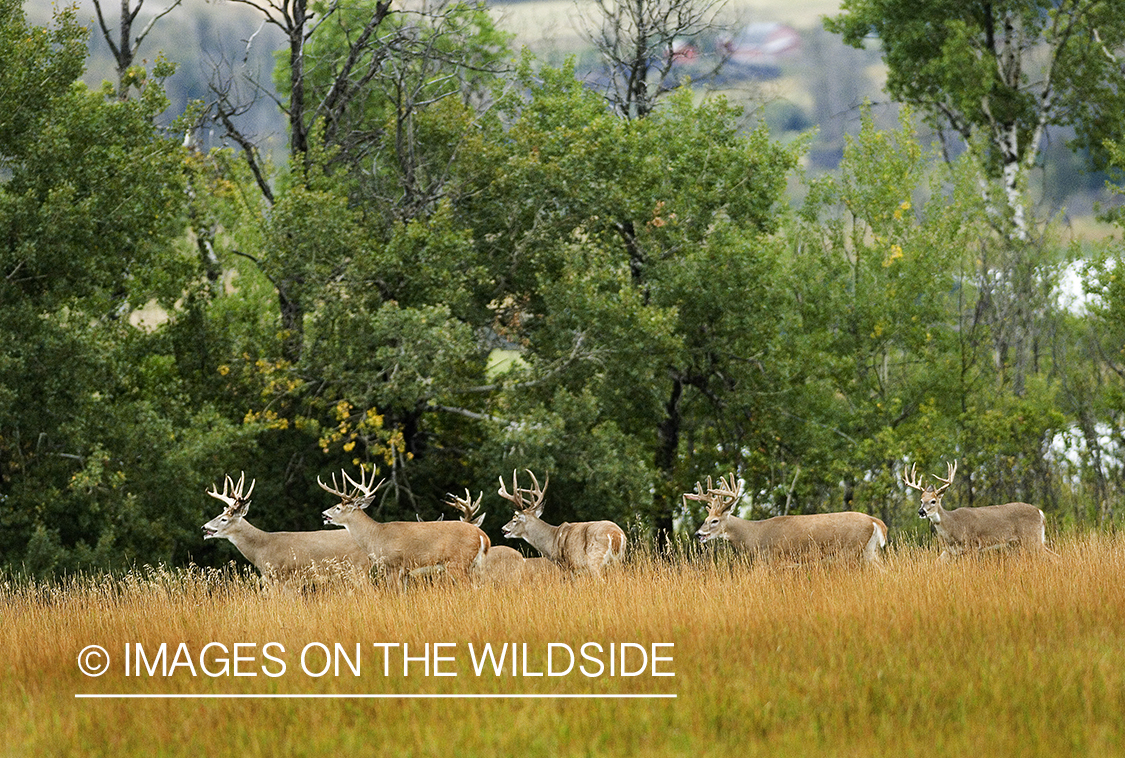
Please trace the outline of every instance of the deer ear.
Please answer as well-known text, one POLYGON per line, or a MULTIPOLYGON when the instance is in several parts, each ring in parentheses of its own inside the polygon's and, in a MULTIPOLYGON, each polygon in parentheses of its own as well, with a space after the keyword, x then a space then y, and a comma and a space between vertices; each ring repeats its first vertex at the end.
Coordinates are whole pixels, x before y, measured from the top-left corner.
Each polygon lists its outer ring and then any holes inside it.
POLYGON ((482 524, 486 514, 482 512, 477 518, 473 519, 470 523, 479 528, 482 524))

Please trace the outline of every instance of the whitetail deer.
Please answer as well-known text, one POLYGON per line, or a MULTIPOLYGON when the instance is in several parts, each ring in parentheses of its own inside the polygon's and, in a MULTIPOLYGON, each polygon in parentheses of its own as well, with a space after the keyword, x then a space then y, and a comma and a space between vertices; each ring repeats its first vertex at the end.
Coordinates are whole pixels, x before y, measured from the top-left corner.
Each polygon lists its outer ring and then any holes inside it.
MULTIPOLYGON (((516 583, 561 575, 560 570, 556 564, 546 558, 526 558, 518 551, 508 546, 492 546, 482 562, 479 572, 482 577, 493 583, 516 583)), ((479 493, 476 501, 472 499, 470 491, 466 489, 464 498, 450 494, 446 504, 460 512, 460 520, 480 527, 486 514, 479 512, 480 503, 484 493, 479 493)))
POLYGON ((323 530, 304 532, 265 532, 255 527, 245 520, 255 483, 251 482, 249 490, 244 493, 244 472, 236 485, 229 475, 225 477, 224 488, 221 493, 215 488, 207 493, 225 504, 224 512, 202 526, 204 539, 227 538, 266 578, 284 580, 292 579, 303 572, 353 568, 366 573, 372 567, 372 560, 344 530, 323 530))
POLYGON ((1020 502, 978 507, 967 507, 945 510, 941 504, 943 493, 951 486, 958 464, 947 464, 947 479, 932 475, 943 485, 936 489, 931 483, 923 488, 916 475, 916 464, 902 474, 906 485, 922 493, 918 514, 920 518, 928 519, 933 526, 942 549, 938 560, 947 560, 965 553, 1020 547, 1035 551, 1053 552, 1046 547, 1044 513, 1033 505, 1020 502))
POLYGON ((369 483, 362 469, 360 481, 356 482, 343 472, 346 490, 336 485, 335 474, 330 487, 318 478, 318 484, 326 491, 340 498, 340 503, 322 512, 326 523, 343 526, 374 561, 405 588, 407 575, 414 569, 439 566, 449 575, 457 579, 465 578, 482 563, 490 548, 490 541, 486 534, 474 525, 460 521, 414 522, 378 522, 363 512, 371 503, 384 480, 374 483, 374 472, 369 483))
POLYGON ((707 516, 696 534, 702 543, 718 538, 727 540, 738 550, 748 552, 752 557, 768 560, 778 559, 829 558, 862 559, 870 563, 879 562, 879 550, 886 545, 887 527, 881 520, 869 515, 852 511, 820 514, 784 515, 758 521, 746 520, 732 514, 742 494, 742 485, 732 473, 728 479, 720 478, 720 487, 714 487, 710 478, 706 489, 697 481, 695 493, 685 493, 684 498, 707 503, 707 516))
POLYGON ((516 511, 513 517, 502 529, 506 538, 522 538, 562 569, 574 572, 587 573, 600 577, 604 567, 623 559, 627 536, 620 527, 611 521, 564 523, 557 526, 551 525, 540 519, 544 506, 543 500, 549 481, 549 475, 541 487, 532 472, 528 471, 534 484, 532 488, 522 489, 518 487, 517 474, 513 471, 513 493, 508 492, 501 476, 498 494, 514 504, 516 511), (531 498, 530 504, 524 500, 525 496, 531 498))

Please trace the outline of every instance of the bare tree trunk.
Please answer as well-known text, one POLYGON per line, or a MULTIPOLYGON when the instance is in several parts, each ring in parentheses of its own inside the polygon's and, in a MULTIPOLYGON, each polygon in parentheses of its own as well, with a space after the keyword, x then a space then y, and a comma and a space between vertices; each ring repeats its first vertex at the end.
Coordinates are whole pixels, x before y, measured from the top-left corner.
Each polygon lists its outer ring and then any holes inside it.
POLYGON ((140 46, 157 21, 182 4, 183 0, 174 0, 160 12, 156 14, 138 35, 134 39, 133 26, 138 14, 144 5, 145 0, 137 0, 136 7, 130 7, 131 0, 121 0, 119 21, 115 41, 113 32, 107 23, 102 10, 102 0, 93 0, 100 30, 117 64, 117 76, 118 80, 117 95, 120 100, 128 99, 129 79, 129 70, 132 66, 140 46))
MULTIPOLYGON (((726 28, 716 20, 726 0, 594 0, 598 18, 581 18, 582 33, 600 54, 609 80, 606 96, 622 116, 629 119, 640 119, 650 114, 661 96, 671 89, 665 82, 675 62, 674 43, 689 41, 705 33, 726 28)), ((719 60, 710 75, 717 74, 725 60, 719 60)))
POLYGON ((657 472, 657 483, 654 499, 654 525, 656 533, 658 553, 667 553, 672 545, 677 498, 675 484, 675 467, 677 462, 682 421, 680 406, 684 385, 682 379, 675 377, 672 383, 671 394, 665 406, 665 416, 658 425, 658 440, 654 464, 657 472))

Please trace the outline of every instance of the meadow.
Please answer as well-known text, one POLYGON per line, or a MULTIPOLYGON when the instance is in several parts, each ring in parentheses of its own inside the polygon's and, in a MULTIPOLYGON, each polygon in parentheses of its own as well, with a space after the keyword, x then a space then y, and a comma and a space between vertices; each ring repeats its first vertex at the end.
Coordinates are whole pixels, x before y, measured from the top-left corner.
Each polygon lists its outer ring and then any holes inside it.
POLYGON ((1090 533, 1055 540, 1058 559, 1013 555, 939 563, 930 547, 901 547, 888 552, 881 568, 828 565, 793 567, 748 565, 723 555, 665 562, 637 555, 605 581, 563 580, 522 587, 420 585, 403 594, 362 582, 338 581, 305 593, 262 589, 254 576, 239 570, 140 569, 122 577, 81 577, 44 584, 8 579, 1 586, 0 755, 468 755, 1021 755, 1125 755, 1125 536, 1090 533), (105 674, 89 678, 78 669, 79 652, 94 643, 111 658, 105 674), (506 641, 521 655, 513 673, 510 657, 498 668, 479 653, 486 642, 495 656, 506 641), (177 698, 85 698, 96 694, 173 695, 177 698), (306 699, 229 695, 313 695, 306 699))

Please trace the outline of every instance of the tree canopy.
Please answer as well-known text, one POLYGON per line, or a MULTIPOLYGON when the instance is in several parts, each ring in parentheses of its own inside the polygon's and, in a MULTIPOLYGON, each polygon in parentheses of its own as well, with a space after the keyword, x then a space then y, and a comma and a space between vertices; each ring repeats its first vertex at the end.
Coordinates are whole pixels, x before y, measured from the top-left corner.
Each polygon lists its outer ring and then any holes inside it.
MULTIPOLYGON (((834 173, 808 176, 801 169, 804 142, 783 144, 726 101, 681 88, 628 115, 576 76, 573 62, 555 68, 514 53, 478 5, 438 4, 412 16, 382 4, 303 5, 306 15, 273 18, 304 39, 299 65, 283 50, 277 105, 290 119, 289 154, 277 161, 241 127, 233 89, 216 80, 212 98, 167 123, 161 82, 174 65, 154 55, 148 70, 133 69, 129 88, 82 86, 86 33, 65 8, 47 28, 27 25, 17 0, 0 0, 0 492, 0 562, 36 574, 153 562, 219 564, 235 552, 198 534, 215 507, 203 491, 229 473, 258 480, 250 519, 263 529, 318 529, 324 500, 316 477, 363 466, 391 480, 371 512, 377 519, 436 519, 449 492, 495 492, 496 478, 524 468, 551 474, 545 516, 550 522, 608 518, 663 546, 692 534, 700 514, 680 496, 705 477, 735 473, 744 484, 743 512, 757 516, 852 509, 878 514, 899 534, 922 539, 900 476, 907 461, 929 469, 956 457, 966 478, 948 494, 958 505, 1020 499, 1041 504, 1056 523, 1118 518, 1113 502, 1123 486, 1120 247, 1069 248, 1049 224, 1018 245, 995 221, 995 205, 979 189, 994 177, 975 153, 944 163, 921 142, 909 111, 895 129, 879 129, 867 114, 834 173), (1087 305, 1068 308, 1060 283, 1076 258, 1084 268, 1087 305), (200 124, 227 134, 229 147, 199 148, 200 124)), ((874 14, 876 5, 848 3, 841 27, 859 39, 858 11, 874 14)), ((502 502, 488 494, 486 529, 499 544, 502 502)), ((934 70, 936 92, 955 83, 934 70)))
POLYGON ((914 105, 940 130, 951 130, 967 144, 982 144, 989 173, 1002 179, 1007 204, 1017 230, 1025 235, 1027 226, 1020 189, 1028 171, 1035 166, 1048 127, 1066 126, 1075 129, 1077 143, 1092 151, 1096 166, 1105 166, 1104 140, 1120 132, 1121 97, 1125 89, 1125 21, 1116 2, 1108 0, 1010 0, 966 3, 935 0, 908 3, 901 0, 843 0, 840 14, 826 20, 825 25, 853 46, 862 47, 871 36, 878 38, 888 70, 886 89, 894 99, 914 105))

